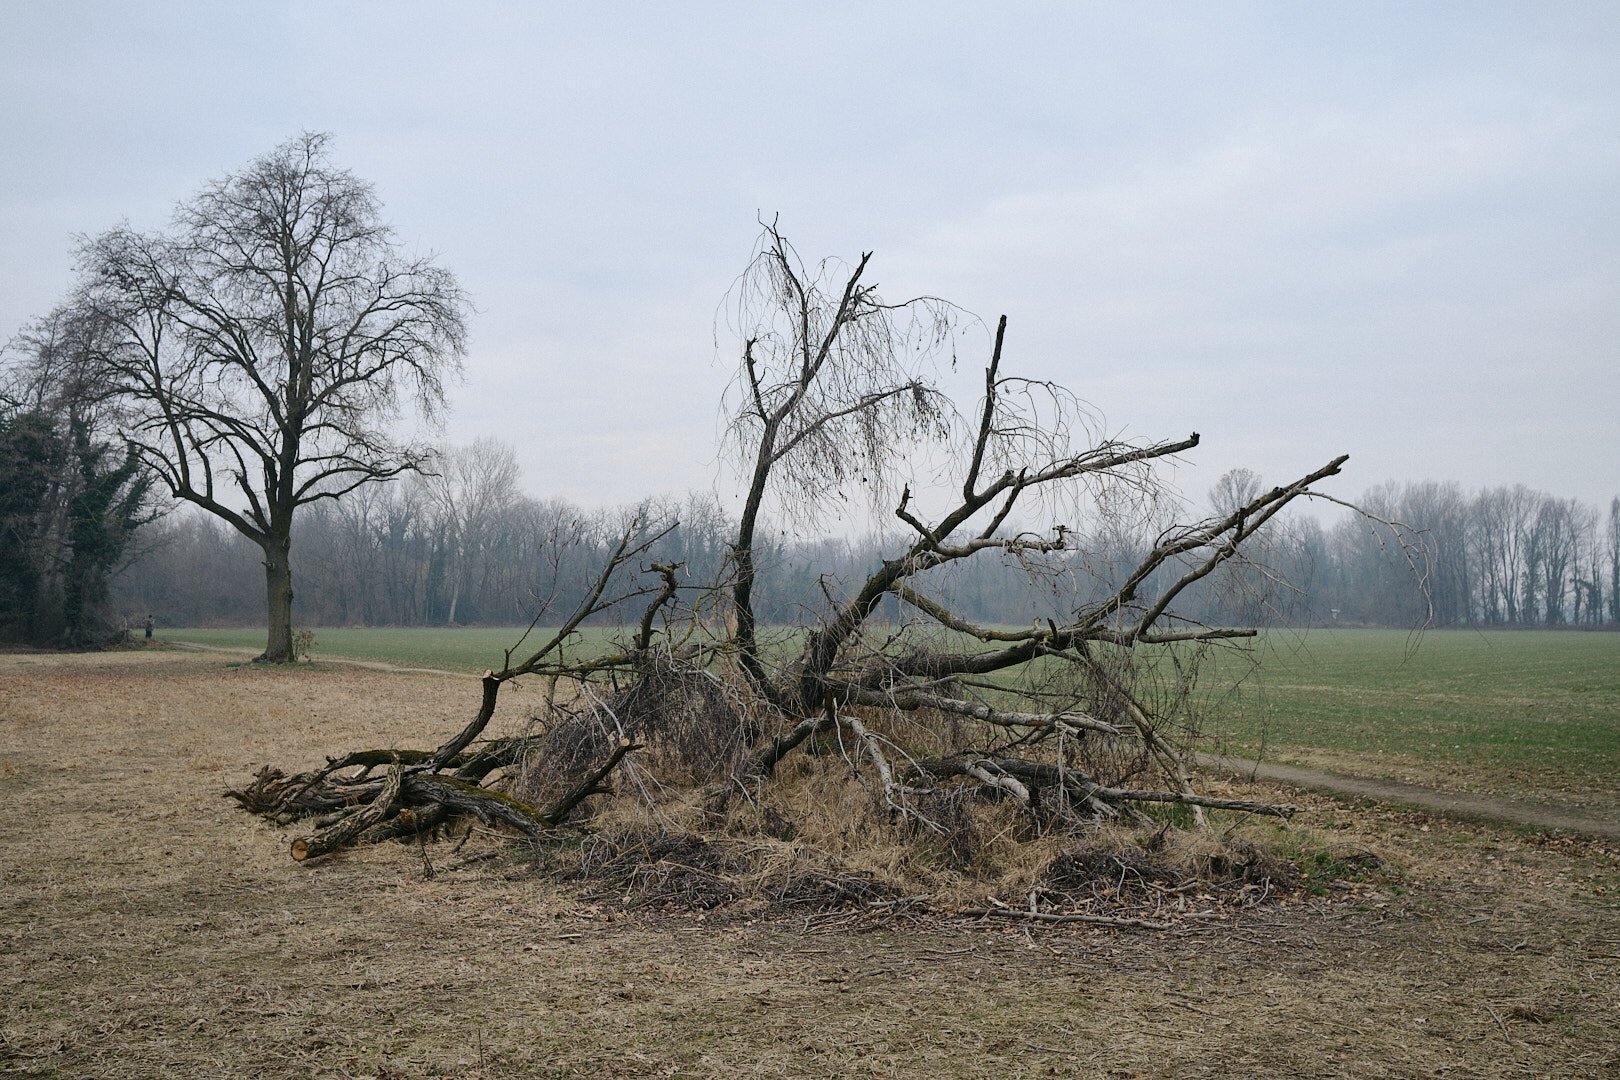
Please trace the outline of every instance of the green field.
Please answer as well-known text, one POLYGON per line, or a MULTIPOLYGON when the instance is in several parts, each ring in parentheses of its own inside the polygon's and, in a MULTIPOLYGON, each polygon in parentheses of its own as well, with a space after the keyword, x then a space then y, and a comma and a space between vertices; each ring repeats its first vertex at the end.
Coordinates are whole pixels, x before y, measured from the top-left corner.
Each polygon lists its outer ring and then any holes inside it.
MULTIPOLYGON (((472 673, 504 667, 504 650, 514 647, 525 632, 523 627, 492 628, 322 628, 314 630, 313 659, 343 658, 379 661, 394 664, 472 673)), ((163 640, 262 651, 266 642, 265 629, 181 629, 159 631, 157 637, 163 640)), ((513 659, 523 659, 546 638, 549 631, 536 628, 513 659)), ((605 631, 586 629, 581 634, 583 648, 602 638, 605 631)))
MULTIPOLYGON (((1256 757, 1446 789, 1543 800, 1604 814, 1620 812, 1620 634, 1528 631, 1437 631, 1418 636, 1399 631, 1317 631, 1268 633, 1245 655, 1218 651, 1204 673, 1207 735, 1234 757, 1256 757)), ((522 629, 331 629, 317 629, 313 656, 364 659, 474 673, 503 664, 503 650, 516 643, 522 629)), ((167 640, 249 649, 263 648, 263 630, 179 630, 161 632, 167 640)), ((588 632, 579 647, 588 650, 603 632, 588 632)))
MULTIPOLYGON (((1431 632, 1418 636, 1396 631, 1353 630, 1269 634, 1254 649, 1259 666, 1235 693, 1211 698, 1212 727, 1230 753, 1308 765, 1349 774, 1413 782, 1440 788, 1534 798, 1605 813, 1620 811, 1620 634, 1543 631, 1431 632)), ((1246 665, 1230 659, 1217 662, 1210 685, 1241 674, 1246 665)))

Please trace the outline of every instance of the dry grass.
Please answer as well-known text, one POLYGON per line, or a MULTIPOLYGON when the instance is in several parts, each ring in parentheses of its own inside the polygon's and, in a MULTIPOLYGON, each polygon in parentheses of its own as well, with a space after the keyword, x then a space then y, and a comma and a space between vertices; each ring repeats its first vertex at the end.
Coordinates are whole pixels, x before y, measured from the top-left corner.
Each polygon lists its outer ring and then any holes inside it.
MULTIPOLYGON (((807 932, 798 917, 728 920, 622 913, 548 883, 499 843, 477 836, 457 857, 433 845, 431 878, 416 847, 388 844, 301 868, 285 855, 288 839, 218 797, 265 761, 301 768, 351 746, 430 745, 473 709, 472 681, 338 669, 237 670, 216 659, 141 652, 92 657, 0 655, 0 1074, 26 1076, 964 1076, 1619 1076, 1620 862, 1598 846, 1311 800, 1307 820, 1334 851, 1374 850, 1398 870, 1382 884, 1156 934, 949 924, 875 933, 807 932)), ((542 689, 512 694, 498 723, 515 732, 542 689)), ((1324 843, 1289 826, 1270 841, 1316 852, 1324 843)), ((790 797, 815 798, 814 776, 790 797)))

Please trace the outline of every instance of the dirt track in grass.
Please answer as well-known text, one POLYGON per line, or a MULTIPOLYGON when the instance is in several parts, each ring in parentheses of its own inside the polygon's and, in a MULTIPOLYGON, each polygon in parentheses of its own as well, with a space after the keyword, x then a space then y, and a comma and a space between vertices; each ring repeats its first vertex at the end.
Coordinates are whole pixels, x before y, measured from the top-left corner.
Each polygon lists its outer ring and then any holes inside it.
POLYGON ((1600 838, 1620 839, 1620 821, 1569 812, 1543 803, 1507 799, 1491 795, 1442 791, 1434 788, 1365 777, 1354 777, 1275 762, 1241 762, 1226 758, 1206 757, 1201 764, 1217 773, 1259 779, 1345 797, 1408 805, 1467 819, 1480 819, 1545 830, 1562 830, 1600 838))
MULTIPOLYGON (((353 668, 270 670, 234 667, 217 656, 141 651, 98 656, 0 655, 0 1076, 967 1076, 1619 1076, 1620 861, 1604 842, 1511 834, 1394 811, 1359 811, 1309 799, 1307 824, 1375 850, 1401 869, 1401 884, 1166 934, 983 927, 957 921, 918 929, 806 933, 794 920, 744 922, 671 916, 628 918, 580 903, 530 874, 522 857, 480 837, 458 856, 430 845, 431 879, 415 846, 386 845, 301 868, 285 855, 289 839, 218 797, 266 761, 301 768, 348 747, 431 744, 471 713, 467 681, 353 668)), ((537 689, 518 688, 497 723, 519 725, 537 689)))

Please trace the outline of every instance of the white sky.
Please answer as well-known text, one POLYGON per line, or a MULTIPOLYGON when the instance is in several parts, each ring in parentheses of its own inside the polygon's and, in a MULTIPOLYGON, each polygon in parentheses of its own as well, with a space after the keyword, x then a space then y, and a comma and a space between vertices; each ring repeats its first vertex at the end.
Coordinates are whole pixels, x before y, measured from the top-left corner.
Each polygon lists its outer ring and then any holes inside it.
POLYGON ((876 251, 871 276, 891 299, 925 291, 983 316, 1010 315, 1008 366, 1069 383, 1129 437, 1205 436, 1177 483, 1198 500, 1225 469, 1244 465, 1281 482, 1348 451, 1343 497, 1390 478, 1523 484, 1605 505, 1620 489, 1620 3, 1175 4, 719 3, 370 3, 188 4, 0 1, 0 339, 50 307, 70 286, 73 237, 118 223, 159 228, 175 203, 303 129, 333 132, 335 159, 375 184, 400 235, 455 270, 478 303, 465 383, 454 392, 449 439, 494 435, 517 446, 529 490, 597 507, 715 484, 716 403, 728 371, 715 352, 715 308, 752 251, 758 213, 774 214, 806 258, 876 251))

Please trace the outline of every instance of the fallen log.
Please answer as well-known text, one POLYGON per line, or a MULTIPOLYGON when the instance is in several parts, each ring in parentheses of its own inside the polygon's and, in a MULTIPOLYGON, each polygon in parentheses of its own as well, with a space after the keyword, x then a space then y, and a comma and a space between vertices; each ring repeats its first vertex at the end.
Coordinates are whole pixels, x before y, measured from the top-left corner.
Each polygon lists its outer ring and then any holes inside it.
POLYGON ((406 801, 413 806, 442 806, 447 812, 471 814, 487 825, 509 827, 525 835, 535 836, 553 827, 555 823, 550 816, 499 790, 482 787, 475 783, 456 777, 426 772, 415 772, 405 776, 404 791, 406 801))
POLYGON ((606 759, 566 792, 551 809, 540 809, 484 781, 497 771, 515 766, 540 743, 537 735, 492 740, 474 748, 465 736, 488 720, 477 718, 440 750, 363 750, 332 758, 320 770, 289 775, 265 765, 245 788, 224 792, 244 808, 278 823, 318 817, 318 831, 294 839, 289 850, 296 862, 317 859, 345 847, 364 845, 427 833, 456 815, 468 815, 492 827, 506 828, 531 839, 559 825, 584 799, 612 792, 605 779, 639 744, 621 736, 606 759), (384 777, 368 775, 379 763, 390 766, 384 777), (454 765, 455 772, 438 771, 454 765))
POLYGON ((396 754, 391 764, 382 788, 371 801, 328 828, 312 836, 296 838, 291 844, 290 853, 294 860, 301 862, 330 853, 380 822, 394 810, 400 798, 403 775, 401 762, 396 754))

